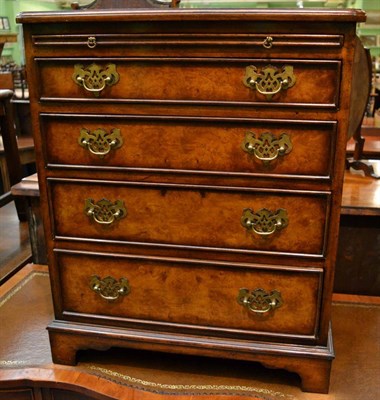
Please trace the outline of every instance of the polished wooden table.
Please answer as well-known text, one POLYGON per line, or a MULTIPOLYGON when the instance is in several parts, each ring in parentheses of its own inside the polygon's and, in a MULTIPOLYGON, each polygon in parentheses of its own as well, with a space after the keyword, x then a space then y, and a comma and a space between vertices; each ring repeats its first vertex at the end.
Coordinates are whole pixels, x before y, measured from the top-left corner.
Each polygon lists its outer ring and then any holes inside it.
MULTIPOLYGON (((372 177, 366 177, 358 173, 346 172, 344 180, 341 214, 344 215, 355 215, 376 216, 380 216, 380 180, 373 179, 372 177)), ((380 161, 377 161, 378 165, 380 166, 380 161)))

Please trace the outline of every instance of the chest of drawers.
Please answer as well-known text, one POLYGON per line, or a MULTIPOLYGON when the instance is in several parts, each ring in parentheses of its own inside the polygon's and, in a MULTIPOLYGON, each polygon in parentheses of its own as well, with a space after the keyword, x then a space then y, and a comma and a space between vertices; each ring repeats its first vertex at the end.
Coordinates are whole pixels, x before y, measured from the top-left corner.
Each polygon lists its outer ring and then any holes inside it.
POLYGON ((26 58, 42 206, 56 319, 48 326, 54 363, 75 364, 78 349, 106 349, 113 346, 258 361, 273 368, 284 368, 300 374, 304 391, 327 392, 333 352, 330 324, 330 310, 346 144, 350 128, 351 83, 354 69, 356 23, 364 20, 363 12, 355 10, 326 11, 288 10, 132 10, 119 12, 25 13, 17 18, 24 26, 26 58))

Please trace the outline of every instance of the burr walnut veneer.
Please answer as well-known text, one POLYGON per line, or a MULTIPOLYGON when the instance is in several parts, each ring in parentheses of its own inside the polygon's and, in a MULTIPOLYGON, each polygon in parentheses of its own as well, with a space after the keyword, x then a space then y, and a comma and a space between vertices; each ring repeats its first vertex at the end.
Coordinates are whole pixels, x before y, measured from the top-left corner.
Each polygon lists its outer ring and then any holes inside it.
POLYGON ((304 391, 327 392, 333 352, 330 319, 331 299, 347 136, 355 123, 350 121, 351 87, 355 65, 356 23, 364 20, 363 12, 355 10, 169 10, 90 11, 59 13, 24 13, 17 18, 24 26, 26 56, 41 198, 56 319, 48 326, 54 363, 75 364, 77 350, 91 348, 125 347, 257 361, 274 368, 284 368, 300 374, 304 391))

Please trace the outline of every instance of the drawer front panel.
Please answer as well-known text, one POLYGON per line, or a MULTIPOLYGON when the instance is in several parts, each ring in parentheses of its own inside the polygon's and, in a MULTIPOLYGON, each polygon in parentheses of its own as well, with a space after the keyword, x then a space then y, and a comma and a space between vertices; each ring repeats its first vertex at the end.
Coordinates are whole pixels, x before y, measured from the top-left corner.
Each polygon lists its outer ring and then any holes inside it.
POLYGON ((269 106, 309 106, 334 108, 338 105, 340 74, 340 61, 332 61, 276 59, 268 61, 257 59, 217 59, 155 59, 38 59, 41 86, 39 95, 45 100, 52 98, 61 98, 95 100, 119 99, 125 101, 155 102, 166 103, 174 102, 197 103, 225 103, 250 104, 269 106), (255 86, 252 81, 261 82, 255 86), (267 95, 270 91, 273 95, 267 95))
POLYGON ((73 51, 79 51, 83 54, 91 56, 103 57, 107 54, 118 55, 122 52, 128 51, 128 55, 176 55, 180 54, 190 56, 198 55, 217 56, 222 52, 226 55, 256 53, 261 52, 263 57, 267 57, 274 52, 288 52, 293 53, 302 49, 308 51, 322 51, 340 49, 343 44, 343 35, 311 34, 284 34, 272 33, 268 26, 261 29, 268 34, 252 33, 252 25, 249 25, 249 34, 233 32, 233 34, 198 33, 193 32, 190 34, 182 32, 165 33, 161 31, 157 33, 132 33, 104 34, 100 33, 96 35, 92 33, 87 34, 33 35, 33 44, 38 50, 56 54, 58 48, 61 55, 71 55, 73 51))
POLYGON ((181 187, 172 185, 142 184, 130 183, 115 185, 102 182, 59 182, 50 180, 50 193, 53 209, 55 236, 70 238, 70 237, 107 240, 162 244, 177 246, 190 246, 228 250, 233 249, 290 253, 320 256, 324 253, 325 229, 329 198, 327 193, 311 194, 247 189, 247 191, 218 190, 202 187, 181 187), (251 224, 256 218, 255 231, 251 224), (252 213, 261 213, 255 217, 252 213), (268 226, 268 220, 274 223, 268 226))
POLYGON ((315 335, 319 303, 319 293, 322 275, 320 271, 303 272, 287 271, 274 268, 261 268, 256 266, 252 268, 230 268, 201 261, 188 263, 169 260, 155 260, 136 257, 112 257, 101 255, 95 256, 59 253, 57 259, 62 291, 62 308, 65 313, 74 313, 140 320, 189 325, 194 327, 201 326, 219 329, 265 332, 281 334, 315 335), (241 288, 253 291, 258 288, 263 289, 267 294, 278 291, 276 305, 267 312, 251 302, 251 310, 242 305, 238 299, 241 288), (94 286, 95 280, 98 284, 107 277, 113 278, 107 292, 94 286), (124 286, 129 288, 122 293, 120 289, 120 282, 124 282, 124 286))
POLYGON ((85 116, 71 115, 51 116, 45 113, 41 118, 48 166, 77 166, 86 167, 90 169, 120 167, 139 169, 148 168, 164 170, 182 170, 196 172, 211 172, 243 174, 308 176, 326 177, 330 175, 332 147, 334 143, 336 124, 319 121, 309 122, 248 120, 234 119, 213 119, 165 118, 129 116, 85 116), (119 138, 115 145, 110 144, 117 130, 119 138))

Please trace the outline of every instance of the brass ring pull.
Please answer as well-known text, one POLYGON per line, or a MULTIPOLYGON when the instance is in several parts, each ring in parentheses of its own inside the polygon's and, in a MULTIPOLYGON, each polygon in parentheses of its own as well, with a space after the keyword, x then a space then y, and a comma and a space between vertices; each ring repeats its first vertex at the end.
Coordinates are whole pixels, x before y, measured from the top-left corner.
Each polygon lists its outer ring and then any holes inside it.
POLYGON ((91 49, 96 47, 97 45, 96 37, 90 36, 92 37, 88 37, 87 44, 88 47, 91 48, 91 49))
POLYGON ((272 48, 273 44, 273 38, 269 36, 263 41, 263 44, 262 44, 264 48, 268 49, 272 48))
POLYGON ((95 97, 99 97, 100 93, 108 86, 112 86, 119 82, 119 75, 116 70, 116 64, 109 64, 103 67, 103 66, 94 63, 86 67, 81 64, 76 64, 74 67, 74 72, 72 76, 73 81, 78 85, 83 87, 87 92, 92 93, 95 97))
POLYGON ((237 299, 238 303, 249 310, 250 312, 258 314, 263 314, 280 307, 283 303, 281 293, 276 290, 271 291, 270 293, 260 288, 255 289, 251 291, 249 289, 241 288, 239 292, 237 299))
POLYGON ((243 80, 244 85, 253 90, 257 90, 262 95, 266 96, 267 100, 271 100, 273 96, 283 90, 288 89, 295 85, 296 80, 292 66, 285 66, 281 69, 270 65, 263 68, 260 73, 256 67, 252 65, 247 67, 246 66, 245 76, 243 80))
POLYGON ((84 213, 91 218, 97 223, 101 225, 109 225, 118 220, 127 216, 127 211, 122 201, 118 200, 114 203, 106 199, 102 199, 95 204, 92 199, 86 199, 85 202, 84 213))
POLYGON ((275 212, 273 212, 265 208, 255 212, 251 209, 245 209, 242 214, 241 221, 242 226, 245 227, 248 231, 252 231, 258 235, 264 237, 269 236, 280 230, 284 228, 288 225, 288 215, 286 209, 280 209, 275 212))
POLYGON ((120 278, 117 282, 117 280, 110 276, 102 279, 95 275, 90 278, 90 288, 102 298, 108 301, 113 301, 117 300, 121 296, 127 296, 130 292, 130 288, 128 280, 125 278, 120 278))
POLYGON ((112 149, 116 149, 121 147, 123 143, 122 138, 120 134, 120 129, 114 128, 108 133, 105 129, 99 128, 91 132, 91 131, 85 128, 81 128, 78 140, 79 145, 85 148, 98 157, 102 158, 108 154, 112 149))
POLYGON ((278 138, 270 132, 265 132, 260 135, 260 137, 256 138, 256 134, 252 132, 247 132, 244 140, 241 147, 246 152, 266 164, 276 159, 280 156, 283 156, 290 153, 292 150, 292 143, 290 137, 286 133, 282 133, 278 138))

